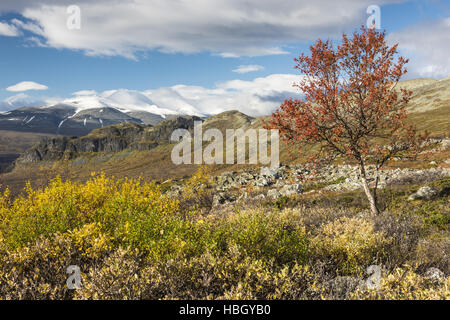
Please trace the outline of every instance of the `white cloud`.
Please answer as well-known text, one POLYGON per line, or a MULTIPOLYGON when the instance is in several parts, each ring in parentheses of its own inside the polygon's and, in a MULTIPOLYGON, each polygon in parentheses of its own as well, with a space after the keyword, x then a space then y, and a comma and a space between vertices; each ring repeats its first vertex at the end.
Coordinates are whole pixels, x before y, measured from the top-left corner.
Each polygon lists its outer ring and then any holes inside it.
POLYGON ((158 106, 179 112, 190 113, 193 111, 203 114, 216 114, 224 111, 233 110, 237 110, 249 115, 256 116, 267 115, 274 111, 286 98, 300 95, 299 90, 292 85, 301 81, 303 77, 299 75, 289 74, 273 74, 266 77, 257 78, 251 81, 234 80, 217 84, 214 88, 210 89, 198 86, 192 86, 180 85, 153 90, 147 93, 150 99, 158 106))
POLYGON ((20 32, 15 26, 7 24, 7 23, 0 22, 0 36, 9 36, 11 37, 20 35, 20 32))
POLYGON ((394 32, 389 35, 388 39, 391 44, 395 43, 399 43, 399 49, 401 54, 410 60, 407 66, 409 71, 407 75, 408 78, 427 77, 440 78, 449 76, 450 72, 450 18, 444 18, 436 21, 425 23, 404 29, 398 32, 394 32))
POLYGON ((0 111, 8 111, 16 109, 21 107, 32 106, 36 106, 43 105, 48 102, 44 102, 44 99, 35 98, 31 97, 24 93, 19 93, 19 94, 9 97, 0 102, 0 111))
POLYGON ((264 67, 259 65, 240 65, 239 67, 231 71, 242 74, 252 72, 259 71, 264 69, 264 67))
POLYGON ((21 101, 28 98, 29 96, 23 93, 18 94, 7 98, 3 101, 5 102, 11 105, 12 105, 16 102, 21 101))
POLYGON ((72 94, 75 96, 82 96, 95 95, 98 93, 94 90, 83 90, 75 92, 72 94))
POLYGON ((315 0, 285 0, 281 2, 270 0, 215 0, 167 1, 151 0, 95 1, 79 0, 82 24, 81 30, 69 30, 66 26, 68 15, 66 11, 67 5, 73 2, 68 0, 46 0, 26 1, 22 0, 15 4, 12 0, 0 5, 0 12, 3 6, 19 10, 26 19, 26 22, 15 20, 15 25, 42 38, 42 45, 58 48, 81 50, 88 55, 122 56, 134 59, 140 50, 157 50, 167 53, 179 52, 186 53, 193 53, 205 51, 224 57, 253 56, 284 54, 288 52, 282 47, 289 43, 314 39, 318 37, 339 37, 342 31, 354 28, 364 23, 367 18, 366 9, 368 5, 396 1, 382 0, 315 0))
POLYGON ((8 91, 13 92, 21 92, 31 90, 46 90, 49 88, 46 86, 35 82, 29 81, 24 81, 5 89, 8 91))

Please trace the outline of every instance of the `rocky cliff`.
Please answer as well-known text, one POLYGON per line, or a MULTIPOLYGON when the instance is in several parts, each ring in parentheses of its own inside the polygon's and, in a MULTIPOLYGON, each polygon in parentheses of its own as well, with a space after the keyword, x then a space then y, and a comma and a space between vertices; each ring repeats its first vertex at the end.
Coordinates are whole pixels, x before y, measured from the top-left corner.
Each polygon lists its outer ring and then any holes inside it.
POLYGON ((39 143, 26 151, 16 160, 16 164, 23 164, 41 161, 52 161, 64 159, 72 159, 83 153, 108 152, 119 152, 125 149, 136 150, 149 150, 154 148, 159 145, 170 143, 170 136, 174 130, 180 128, 189 130, 193 129, 195 121, 201 121, 201 117, 189 116, 187 117, 178 117, 168 120, 163 121, 154 126, 150 125, 142 125, 134 123, 123 123, 94 130, 86 136, 80 137, 67 137, 45 138, 39 143))

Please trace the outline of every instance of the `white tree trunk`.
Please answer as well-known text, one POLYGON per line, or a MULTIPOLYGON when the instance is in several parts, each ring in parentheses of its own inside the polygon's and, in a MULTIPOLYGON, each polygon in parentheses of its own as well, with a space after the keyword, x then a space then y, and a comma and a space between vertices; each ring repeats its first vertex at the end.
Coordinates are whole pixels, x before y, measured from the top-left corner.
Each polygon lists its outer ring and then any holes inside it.
MULTIPOLYGON (((372 193, 369 187, 367 180, 364 161, 361 159, 360 163, 360 167, 361 179, 362 183, 365 193, 370 205, 371 213, 374 215, 378 215, 379 211, 377 207, 376 202, 375 194, 376 190, 372 193)), ((375 187, 376 188, 378 184, 378 179, 375 187)))
POLYGON ((364 176, 361 176, 361 179, 364 190, 370 204, 370 208, 373 215, 378 215, 379 213, 379 211, 376 204, 375 198, 373 194, 370 190, 367 180, 364 176))

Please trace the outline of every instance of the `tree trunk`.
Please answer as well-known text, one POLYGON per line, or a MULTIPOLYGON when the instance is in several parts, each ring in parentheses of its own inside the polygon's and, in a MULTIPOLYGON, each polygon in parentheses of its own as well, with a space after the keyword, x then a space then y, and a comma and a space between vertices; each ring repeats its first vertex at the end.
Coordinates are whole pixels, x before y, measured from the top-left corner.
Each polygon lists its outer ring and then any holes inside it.
POLYGON ((374 194, 371 193, 370 190, 367 180, 365 177, 361 177, 362 182, 364 190, 370 204, 370 208, 373 215, 378 215, 379 213, 379 211, 377 207, 376 202, 374 195, 374 194))
POLYGON ((379 213, 376 202, 376 190, 372 193, 370 190, 367 180, 364 162, 361 158, 360 163, 360 167, 361 179, 362 183, 365 193, 370 205, 371 213, 374 215, 378 215, 379 213))

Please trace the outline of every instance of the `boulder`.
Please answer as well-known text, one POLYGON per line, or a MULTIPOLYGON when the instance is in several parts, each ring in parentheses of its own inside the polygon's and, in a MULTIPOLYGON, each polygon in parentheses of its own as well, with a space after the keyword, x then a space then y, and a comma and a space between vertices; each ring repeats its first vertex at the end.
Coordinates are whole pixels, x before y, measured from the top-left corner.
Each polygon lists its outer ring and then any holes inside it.
POLYGON ((272 189, 267 192, 267 196, 268 198, 277 199, 281 197, 281 193, 276 189, 272 189))
POLYGON ((286 196, 302 193, 303 189, 301 185, 299 184, 288 184, 284 186, 283 187, 280 191, 281 195, 286 196))
POLYGON ((213 207, 216 206, 232 202, 236 200, 235 197, 233 197, 223 192, 220 192, 215 195, 214 194, 212 205, 213 207))
POLYGON ((263 194, 260 194, 256 196, 252 199, 257 200, 263 200, 267 197, 263 194))
POLYGON ((437 189, 427 186, 423 186, 425 187, 422 187, 416 192, 408 197, 408 200, 415 200, 420 199, 429 200, 435 197, 439 194, 439 191, 437 189))
POLYGON ((434 282, 439 282, 445 279, 445 274, 440 270, 436 268, 432 267, 430 268, 428 268, 424 275, 426 278, 434 282))
POLYGON ((268 179, 263 177, 264 178, 260 178, 254 182, 254 185, 258 187, 265 187, 270 185, 271 184, 269 180, 268 179))

